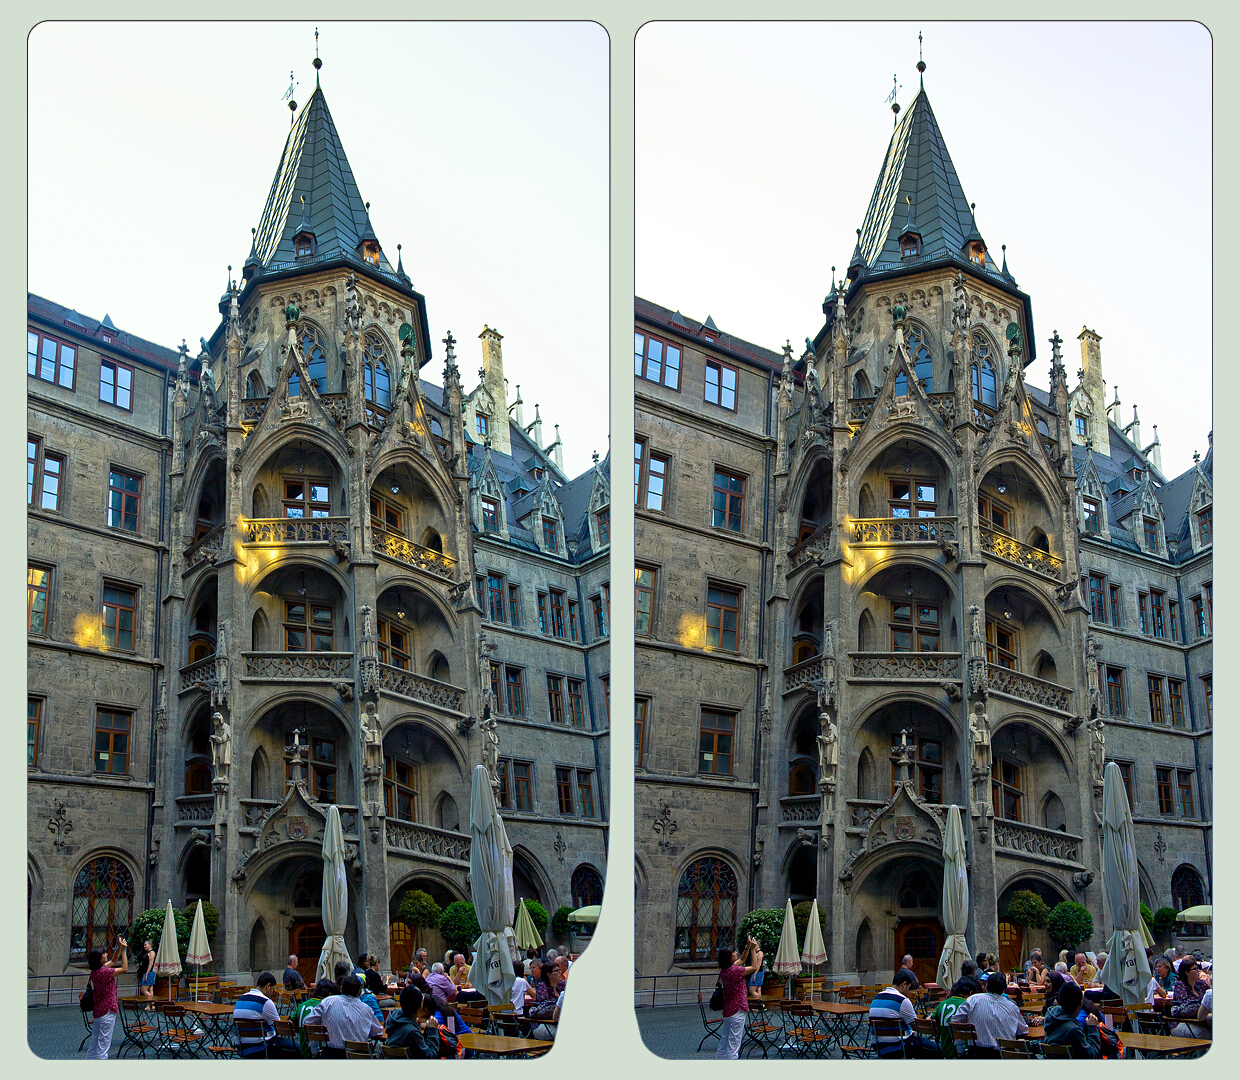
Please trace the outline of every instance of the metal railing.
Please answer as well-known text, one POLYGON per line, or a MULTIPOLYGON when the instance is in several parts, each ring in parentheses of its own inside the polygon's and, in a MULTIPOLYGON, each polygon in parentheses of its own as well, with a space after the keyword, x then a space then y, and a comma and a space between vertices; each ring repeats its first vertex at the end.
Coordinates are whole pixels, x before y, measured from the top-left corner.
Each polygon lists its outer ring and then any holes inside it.
MULTIPOLYGON (((78 1006, 80 996, 87 988, 90 973, 84 968, 79 972, 38 975, 27 975, 27 1004, 28 1008, 64 1006, 78 1006)), ((223 981, 233 980, 239 985, 253 986, 256 976, 252 971, 231 972, 216 972, 208 970, 209 964, 203 971, 203 976, 217 978, 223 981)), ((117 977, 118 994, 122 997, 138 995, 138 977, 135 969, 117 977)), ((182 972, 181 983, 186 980, 187 974, 182 972)))

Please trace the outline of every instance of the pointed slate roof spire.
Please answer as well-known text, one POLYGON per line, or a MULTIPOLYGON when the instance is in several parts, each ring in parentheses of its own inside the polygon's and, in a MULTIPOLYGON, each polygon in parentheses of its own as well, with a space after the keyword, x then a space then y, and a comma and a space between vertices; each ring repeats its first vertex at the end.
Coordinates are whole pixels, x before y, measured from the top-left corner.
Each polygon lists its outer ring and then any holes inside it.
MULTIPOLYGON (((916 205, 922 257, 960 256, 973 226, 968 203, 927 96, 923 87, 896 125, 863 222, 858 250, 870 271, 894 270, 902 264, 898 239, 904 230, 896 210, 907 198, 910 211, 916 205)), ((996 271, 993 261, 986 257, 986 269, 996 271)))
MULTIPOLYGON (((363 238, 375 239, 366 209, 321 89, 318 85, 294 122, 284 147, 254 241, 254 252, 264 271, 295 262, 293 239, 304 223, 314 232, 316 262, 340 256, 357 257, 357 249, 363 238), (306 203, 305 214, 300 213, 299 199, 304 196, 306 203)), ((379 254, 379 270, 394 273, 383 255, 379 254)))

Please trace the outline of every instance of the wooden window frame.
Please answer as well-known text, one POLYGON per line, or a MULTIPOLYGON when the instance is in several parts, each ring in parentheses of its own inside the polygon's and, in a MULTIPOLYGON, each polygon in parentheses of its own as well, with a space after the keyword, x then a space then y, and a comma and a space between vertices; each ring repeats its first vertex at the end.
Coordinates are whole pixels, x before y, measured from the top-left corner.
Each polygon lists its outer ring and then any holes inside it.
POLYGON ((1192 772, 1183 770, 1177 770, 1177 809, 1180 817, 1187 819, 1194 819, 1197 817, 1192 785, 1192 772))
POLYGON ((60 513, 60 506, 65 470, 66 459, 64 455, 47 451, 41 437, 28 435, 28 498, 27 503, 28 507, 46 512, 60 513), (50 476, 54 482, 54 489, 51 493, 51 506, 48 505, 48 482, 50 476), (54 462, 54 468, 48 469, 48 462, 54 462))
POLYGON ((584 728, 583 681, 567 678, 567 720, 573 727, 584 728))
POLYGON ((1138 623, 1141 634, 1149 636, 1148 599, 1148 593, 1138 592, 1138 623))
POLYGON ((889 515, 892 519, 903 520, 916 520, 922 518, 937 516, 937 494, 939 483, 938 478, 916 477, 909 476, 889 477, 889 515), (908 496, 904 498, 897 496, 896 491, 897 486, 905 486, 908 490, 908 496), (932 488, 935 497, 931 499, 922 498, 922 492, 925 487, 932 488), (907 510, 905 514, 896 513, 902 509, 907 510))
POLYGON ((698 765, 697 771, 699 775, 734 776, 735 754, 735 730, 737 714, 704 707, 701 711, 699 722, 698 765), (721 758, 727 763, 725 768, 719 768, 721 758), (722 742, 727 748, 726 753, 719 748, 722 742))
POLYGON ((412 670, 409 643, 409 631, 402 627, 397 626, 387 619, 378 619, 377 624, 377 636, 379 660, 382 663, 408 671, 412 670), (402 646, 398 646, 393 635, 399 635, 403 640, 402 646))
POLYGON ((547 592, 539 592, 537 595, 537 605, 539 628, 539 632, 544 635, 548 635, 549 620, 547 608, 548 596, 547 592))
POLYGON ((1163 591, 1151 589, 1150 596, 1151 629, 1154 637, 1162 639, 1167 638, 1164 604, 1167 595, 1163 591))
POLYGON ((479 608, 485 618, 486 606, 486 574, 476 574, 474 580, 474 586, 475 598, 479 608))
POLYGON ((497 773, 498 789, 497 800, 501 809, 510 809, 509 774, 509 760, 501 758, 497 760, 497 773))
POLYGON ((108 527, 136 535, 141 533, 141 510, 143 478, 139 475, 109 464, 107 515, 108 527), (131 481, 137 484, 137 490, 133 491, 126 484, 131 481), (133 521, 132 529, 126 523, 131 517, 133 521), (119 499, 119 506, 113 504, 119 499))
POLYGON ((1206 602, 1208 625, 1212 634, 1213 617, 1212 614, 1212 582, 1203 583, 1203 592, 1206 602))
POLYGON ((488 618, 493 622, 506 623, 504 579, 503 575, 488 571, 486 575, 486 595, 487 603, 484 610, 488 618))
POLYGON ((1106 697, 1108 709, 1108 714, 1114 717, 1126 717, 1126 693, 1124 673, 1124 668, 1102 664, 1101 666, 1103 674, 1102 683, 1106 697), (1118 695, 1118 709, 1116 709, 1116 695, 1118 695), (1116 677, 1112 679, 1112 672, 1116 677))
POLYGON ((1205 546, 1212 545, 1212 504, 1203 508, 1197 512, 1197 517, 1199 537, 1201 546, 1205 546))
POLYGON ((682 347, 664 338, 651 335, 635 328, 634 333, 635 377, 663 386, 679 393, 683 381, 684 351, 682 347), (669 367, 676 374, 669 382, 668 376, 669 366, 667 360, 669 348, 676 353, 675 363, 669 367), (651 343, 659 345, 657 358, 651 356, 651 343), (658 369, 653 376, 650 374, 652 361, 658 369), (638 338, 642 339, 639 347, 638 338))
POLYGON ((27 728, 28 768, 38 768, 40 735, 43 724, 43 715, 45 699, 38 696, 28 695, 28 724, 27 728))
POLYGON ((719 857, 710 856, 694 860, 680 875, 676 894, 673 958, 677 964, 712 964, 718 950, 723 947, 734 948, 736 927, 740 917, 738 906, 741 902, 737 877, 726 861, 719 857))
POLYGON ((604 506, 595 512, 596 527, 600 548, 609 545, 609 537, 610 523, 609 506, 604 506))
POLYGON ((77 361, 79 352, 77 347, 60 340, 28 326, 28 375, 73 392, 76 388, 77 361), (49 359, 45 354, 47 343, 55 346, 54 355, 50 358, 53 368, 51 378, 43 374, 45 362, 49 359), (30 334, 37 338, 36 350, 35 354, 30 353, 30 334), (68 350, 69 358, 66 364, 64 357, 64 350, 68 350), (31 370, 31 358, 33 354, 34 370, 31 370), (65 370, 69 372, 68 381, 65 381, 65 370))
POLYGON ((565 714, 563 683, 563 676, 549 674, 546 676, 549 708, 549 719, 551 723, 564 724, 566 719, 565 714))
POLYGON ((282 508, 284 512, 282 516, 289 519, 306 520, 331 517, 331 486, 329 480, 315 477, 282 477, 283 491, 282 508), (319 486, 326 490, 326 499, 313 498, 315 491, 319 486), (301 486, 302 492, 301 496, 290 495, 290 488, 301 486))
POLYGON ((1101 509, 1099 501, 1088 497, 1082 497, 1082 531, 1088 535, 1097 535, 1101 534, 1100 519, 1101 509))
POLYGON ((1156 767, 1156 786, 1159 814, 1165 816, 1173 816, 1175 812, 1175 794, 1172 779, 1173 768, 1167 767, 1156 767))
POLYGON ((1136 812, 1131 780, 1132 762, 1118 761, 1116 763, 1120 771, 1122 781, 1128 801, 1130 811, 1136 812))
POLYGON ((1165 703, 1163 685, 1163 675, 1147 674, 1147 687, 1150 709, 1151 722, 1159 724, 1166 724, 1165 703))
POLYGON ((70 941, 69 962, 76 965, 86 962, 89 951, 94 947, 111 948, 117 933, 123 933, 136 914, 134 905, 137 898, 132 873, 124 862, 114 856, 101 855, 90 860, 78 871, 70 896, 70 941), (96 886, 104 875, 97 869, 102 863, 107 865, 109 882, 114 887, 108 892, 96 892, 96 886), (100 904, 107 910, 106 921, 99 918, 100 904), (95 935, 98 929, 103 929, 102 940, 96 940, 95 935), (77 911, 84 917, 82 922, 77 922, 77 911), (78 908, 77 900, 84 900, 82 907, 78 908), (79 886, 84 883, 86 887, 79 893, 79 886))
POLYGON ((1190 598, 1193 607, 1194 623, 1197 639, 1199 640, 1209 636, 1205 616, 1205 608, 1203 598, 1200 594, 1190 598))
POLYGON ((1074 429, 1077 436, 1083 438, 1088 436, 1088 419, 1084 414, 1075 413, 1075 425, 1074 429))
POLYGON ((405 513, 402 507, 381 495, 372 493, 369 498, 370 519, 372 527, 380 528, 386 532, 401 536, 405 536, 404 529, 405 513))
POLYGON ((519 812, 533 812, 532 788, 534 771, 533 762, 512 760, 513 770, 512 780, 513 786, 513 804, 512 809, 519 812))
POLYGON ((1212 673, 1201 676, 1201 680, 1203 687, 1204 704, 1207 722, 1212 728, 1212 673))
POLYGON ((1148 551, 1156 552, 1159 550, 1157 521, 1155 519, 1143 516, 1142 518, 1143 532, 1143 540, 1148 551))
POLYGON ((1122 628, 1122 594, 1120 586, 1112 584, 1108 586, 1109 594, 1109 605, 1110 623, 1115 628, 1122 628))
POLYGON ((1178 601, 1168 599, 1168 621, 1170 628, 1170 639, 1174 642, 1178 643, 1181 639, 1180 628, 1180 614, 1179 610, 1180 606, 1178 601))
POLYGON ((28 609, 27 634, 45 637, 50 634, 52 569, 41 565, 28 563, 28 609), (42 606, 38 613, 41 618, 41 625, 37 630, 33 626, 33 618, 36 613, 36 600, 41 596, 42 606), (43 575, 42 581, 32 580, 35 574, 43 575))
POLYGON ((737 409, 737 401, 739 393, 739 369, 733 366, 714 359, 708 359, 705 364, 704 401, 735 413, 737 409), (727 388, 725 375, 730 373, 732 377, 732 386, 727 388), (711 396, 712 386, 712 371, 715 375, 714 384, 714 397, 711 396), (727 403, 726 396, 731 393, 731 403, 727 403))
POLYGON ((593 611, 596 639, 602 639, 608 636, 607 626, 602 596, 597 594, 589 598, 593 611))
POLYGON ((134 367, 110 359, 100 358, 99 401, 111 404, 120 409, 132 413, 132 402, 134 386, 134 367), (111 368, 111 379, 105 382, 104 372, 111 368), (122 386, 122 375, 128 375, 128 387, 122 386), (111 397, 105 395, 105 389, 109 385, 111 389, 111 397), (126 396, 124 402, 120 400, 122 393, 126 396))
POLYGON ((1008 527, 1011 517, 1011 508, 987 495, 979 495, 979 520, 985 523, 987 527, 1009 536, 1012 534, 1008 527))
POLYGON ((603 691, 605 711, 605 719, 610 724, 610 675, 609 674, 600 675, 599 679, 602 685, 603 691))
POLYGON ((505 679, 504 684, 505 698, 508 714, 515 717, 525 717, 525 699, 523 683, 523 669, 518 667, 505 665, 505 679))
POLYGON ((489 434, 489 417, 486 413, 477 412, 475 415, 475 434, 486 438, 489 434))
POLYGON ((1105 600, 1106 580, 1103 575, 1089 573, 1088 578, 1090 615, 1093 621, 1105 623, 1106 619, 1106 607, 1105 600))
POLYGON ((136 651, 138 593, 137 589, 127 585, 116 584, 105 581, 103 585, 103 593, 100 642, 102 648, 130 652, 136 651), (109 610, 115 611, 115 622, 109 627, 108 616, 109 610), (129 614, 129 627, 125 628, 125 613, 129 614), (111 628, 113 640, 111 644, 106 640, 111 628), (128 596, 130 603, 126 604, 121 601, 123 596, 128 596), (115 594, 115 600, 109 602, 109 593, 115 594), (125 633, 128 633, 128 644, 123 643, 125 633))
POLYGON ((550 621, 550 631, 552 636, 562 639, 566 638, 565 629, 564 609, 566 596, 562 590, 548 589, 548 602, 550 621))
POLYGON ((482 524, 482 530, 484 534, 496 534, 500 533, 499 522, 499 507, 498 500, 485 496, 480 496, 480 509, 482 524))
POLYGON ((667 486, 670 458, 664 454, 651 450, 646 439, 638 436, 634 440, 634 474, 635 506, 656 512, 664 512, 667 498, 667 486))
POLYGON ((339 798, 338 778, 339 774, 339 759, 335 740, 312 735, 308 737, 307 760, 307 779, 312 798, 321 803, 330 804, 338 802, 339 798), (319 750, 322 745, 331 746, 331 757, 319 757, 319 750), (331 787, 330 798, 324 798, 325 791, 321 781, 330 780, 331 787))
POLYGON ((560 816, 575 816, 572 769, 562 766, 555 766, 555 774, 558 812, 560 816))
POLYGON ((1025 821, 1025 792, 1023 784, 1023 769, 1018 763, 997 755, 993 760, 992 769, 992 800, 995 817, 1005 820, 1021 822, 1025 821), (1008 815, 1006 799, 1010 797, 1015 801, 1015 817, 1008 815))
POLYGON ((747 482, 747 477, 714 465, 711 510, 712 527, 741 535, 744 531, 744 510, 747 482), (731 485, 740 484, 739 492, 731 485), (731 523, 732 519, 736 521, 735 527, 731 523), (724 481, 721 487, 720 480, 724 481))
POLYGON ((593 770, 576 769, 577 802, 580 809, 579 816, 590 819, 595 817, 595 811, 593 785, 593 770))
POLYGON ((570 599, 568 602, 568 615, 570 640, 577 642, 581 641, 579 626, 578 603, 570 599))
POLYGON ((741 594, 739 590, 722 584, 708 583, 707 589, 705 619, 705 648, 736 653, 739 649, 741 594), (728 628, 728 613, 733 615, 733 626, 728 628), (715 612, 716 625, 712 626, 712 612, 715 612), (735 603, 727 603, 729 597, 735 603), (713 629, 715 640, 711 641, 713 629), (713 600, 711 594, 717 594, 713 600))
POLYGON ((509 582, 507 586, 508 602, 508 609, 511 626, 519 628, 521 624, 520 611, 520 596, 519 585, 514 583, 509 582))
POLYGON ((286 599, 283 623, 285 643, 285 652, 334 652, 334 610, 330 603, 317 603, 308 599, 293 601, 286 599), (289 634, 299 632, 304 633, 305 637, 303 646, 299 649, 291 645, 289 634), (314 619, 315 611, 326 611, 330 621, 325 624, 314 619), (327 648, 319 647, 316 635, 320 636, 326 633, 328 644, 327 648), (303 608, 303 616, 300 620, 295 617, 293 609, 298 607, 303 608))
POLYGON ((542 516, 541 521, 544 550, 553 553, 559 553, 558 534, 558 524, 554 518, 542 516))
POLYGON ((635 768, 643 767, 644 753, 644 736, 648 721, 648 714, 650 699, 641 697, 635 697, 635 722, 634 763, 635 768))
POLYGON ((655 589, 657 579, 657 572, 655 568, 643 566, 635 566, 635 634, 646 636, 653 636, 655 589))
POLYGON ((384 796, 386 812, 389 818, 415 823, 419 821, 420 813, 420 793, 416 784, 417 774, 414 766, 400 761, 391 755, 384 755, 384 796), (409 816, 405 817, 400 813, 402 796, 408 800, 409 816), (407 779, 401 778, 402 769, 407 779))
POLYGON ((892 652, 938 652, 942 634, 941 613, 939 604, 928 603, 912 598, 901 601, 891 600, 889 610, 889 641, 892 652), (896 637, 897 633, 908 633, 910 645, 907 649, 898 646, 896 637), (935 622, 922 621, 923 610, 935 612, 935 622), (909 615, 907 619, 900 617, 899 608, 909 607, 909 615), (933 648, 922 647, 933 640, 933 648))
POLYGON ((96 710, 94 748, 93 757, 94 761, 93 772, 97 775, 129 776, 132 751, 130 740, 132 735, 133 711, 100 706, 96 710), (124 760, 120 769, 114 767, 118 756, 124 760), (101 768, 101 756, 106 759, 106 767, 101 768), (118 743, 123 746, 122 750, 117 749, 118 743), (110 723, 104 723, 105 716, 110 723))

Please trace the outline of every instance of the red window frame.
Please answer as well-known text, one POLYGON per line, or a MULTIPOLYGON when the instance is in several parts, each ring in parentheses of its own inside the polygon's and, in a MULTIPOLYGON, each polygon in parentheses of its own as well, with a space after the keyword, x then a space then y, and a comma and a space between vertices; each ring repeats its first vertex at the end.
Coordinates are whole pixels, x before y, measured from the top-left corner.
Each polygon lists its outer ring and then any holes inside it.
POLYGON ((76 379, 76 347, 48 336, 28 326, 28 375, 73 391, 76 379), (30 351, 33 339, 34 351, 30 351), (51 366, 49 374, 48 368, 49 362, 51 366))
POLYGON ((38 766, 38 749, 43 707, 43 699, 38 697, 28 697, 28 720, 27 733, 28 755, 28 768, 38 766))
POLYGON ((487 598, 487 608, 491 621, 505 622, 504 581, 502 576, 494 573, 488 573, 486 578, 487 598))
POLYGON ((1172 769, 1156 767, 1156 784, 1158 800, 1159 813, 1165 815, 1173 815, 1175 811, 1174 792, 1171 777, 1172 769))
POLYGON ((683 356, 682 348, 663 339, 649 335, 634 329, 635 376, 667 387, 676 391, 680 390, 683 356), (674 353, 674 362, 670 362, 674 353))
POLYGON ((484 533, 498 533, 498 501, 487 497, 481 497, 480 501, 481 513, 484 533))
POLYGON ((94 752, 94 773, 108 775, 128 775, 130 752, 129 740, 132 722, 132 712, 99 707, 96 716, 94 752))
POLYGON ((27 630, 28 634, 44 635, 48 634, 48 627, 50 612, 50 589, 51 571, 47 568, 28 564, 28 613, 27 630))
POLYGON ((506 697, 509 715, 520 717, 525 716, 523 689, 521 676, 522 672, 520 668, 505 667, 505 679, 506 697))
POLYGON ((609 544, 609 507, 605 507, 596 512, 596 521, 600 547, 609 544))
POLYGON ((1168 678, 1168 715, 1172 725, 1178 727, 1185 727, 1183 700, 1183 681, 1168 678))
POLYGON ((533 767, 532 763, 513 761, 513 769, 514 809, 520 811, 532 811, 532 789, 531 780, 533 767))
POLYGON ((1147 675, 1147 682, 1151 716, 1151 722, 1162 724, 1166 722, 1163 691, 1163 677, 1155 675, 1147 675))
POLYGON ((716 585, 708 585, 706 612, 706 647, 720 649, 733 652, 738 651, 740 594, 735 590, 716 585))
POLYGON ((132 412, 132 400, 134 376, 134 368, 110 359, 100 359, 99 401, 111 404, 123 410, 132 412))
POLYGON ((552 635, 561 638, 565 638, 564 613, 565 594, 561 591, 552 589, 549 593, 550 619, 550 627, 552 635))
POLYGON ((578 769, 576 773, 578 800, 581 810, 581 816, 588 818, 595 818, 592 784, 592 771, 578 769))
POLYGON ((635 732, 634 755, 634 765, 638 767, 642 766, 644 754, 644 734, 647 721, 648 699, 642 698, 635 698, 635 732))
POLYGON ((734 742, 736 714, 704 708, 701 713, 699 733, 698 774, 733 776, 734 742))
POLYGON ((1197 516, 1199 529, 1200 542, 1202 546, 1208 545, 1212 544, 1212 506, 1207 506, 1198 512, 1197 516))
POLYGON ((715 466, 714 472, 712 506, 712 527, 738 533, 743 533, 746 478, 715 466))
POLYGON ((578 727, 584 727, 583 692, 583 684, 580 680, 567 679, 568 695, 568 718, 572 725, 578 727))
POLYGON ((55 512, 60 512, 61 481, 64 475, 64 456, 48 452, 44 448, 42 439, 34 436, 28 436, 28 469, 27 480, 28 496, 27 503, 29 507, 55 512))

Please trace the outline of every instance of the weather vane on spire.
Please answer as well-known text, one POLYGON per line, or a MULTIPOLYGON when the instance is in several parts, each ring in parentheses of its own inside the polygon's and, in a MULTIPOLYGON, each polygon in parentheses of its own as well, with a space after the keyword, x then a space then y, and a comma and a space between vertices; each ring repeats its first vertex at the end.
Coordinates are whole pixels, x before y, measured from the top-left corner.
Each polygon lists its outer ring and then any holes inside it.
POLYGON ((313 63, 316 73, 316 88, 319 88, 319 71, 322 65, 322 62, 319 56, 319 47, 318 45, 319 31, 317 27, 315 29, 315 46, 316 54, 313 63))
POLYGON ((290 86, 281 99, 287 101, 291 99, 295 91, 296 86, 298 85, 294 77, 294 73, 291 69, 290 74, 290 86))
POLYGON ((885 100, 885 103, 890 104, 895 104, 899 87, 897 81, 897 76, 893 72, 893 88, 891 92, 885 100))

